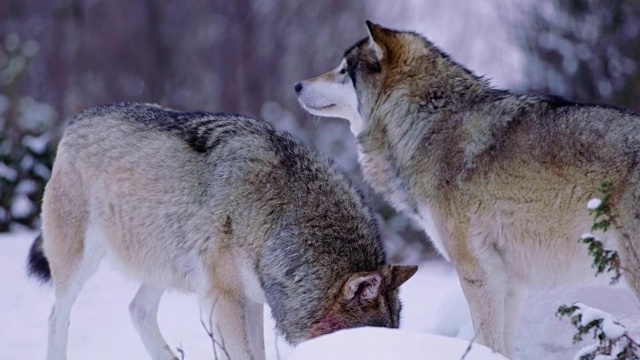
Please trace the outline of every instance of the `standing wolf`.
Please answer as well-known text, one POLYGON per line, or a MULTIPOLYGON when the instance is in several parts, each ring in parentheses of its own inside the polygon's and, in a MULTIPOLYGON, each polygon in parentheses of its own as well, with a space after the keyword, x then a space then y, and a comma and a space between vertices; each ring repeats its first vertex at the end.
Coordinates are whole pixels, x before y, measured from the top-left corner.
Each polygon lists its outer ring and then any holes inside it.
POLYGON ((284 132, 277 131, 268 123, 242 116, 176 111, 146 104, 118 104, 92 108, 78 115, 66 130, 58 148, 53 173, 45 191, 43 207, 43 237, 35 241, 30 256, 30 271, 54 282, 56 299, 50 318, 48 359, 65 359, 70 310, 81 289, 104 255, 142 284, 130 305, 132 320, 152 359, 177 359, 160 333, 156 318, 160 298, 166 288, 174 288, 197 293, 206 319, 212 314, 214 337, 223 344, 231 360, 264 359, 262 316, 263 303, 270 305, 278 327, 289 342, 294 343, 343 328, 362 326, 399 327, 398 287, 416 272, 416 266, 388 266, 375 219, 357 189, 334 166, 284 132))
POLYGON ((520 96, 489 87, 486 82, 455 62, 418 34, 391 30, 367 22, 369 36, 347 50, 340 65, 330 72, 297 84, 295 88, 302 106, 312 114, 346 118, 357 138, 360 164, 366 180, 392 204, 423 226, 437 249, 454 264, 471 311, 476 333, 483 342, 507 356, 514 355, 513 343, 525 287, 536 285, 553 285, 582 278, 593 274, 586 248, 576 240, 590 228, 592 221, 585 207, 589 198, 596 195, 601 181, 612 180, 616 190, 613 198, 623 231, 631 235, 631 242, 625 241, 615 230, 609 232, 607 241, 617 247, 629 272, 628 281, 640 298, 640 266, 637 254, 640 250, 640 117, 630 112, 602 106, 583 105, 537 96, 520 96))

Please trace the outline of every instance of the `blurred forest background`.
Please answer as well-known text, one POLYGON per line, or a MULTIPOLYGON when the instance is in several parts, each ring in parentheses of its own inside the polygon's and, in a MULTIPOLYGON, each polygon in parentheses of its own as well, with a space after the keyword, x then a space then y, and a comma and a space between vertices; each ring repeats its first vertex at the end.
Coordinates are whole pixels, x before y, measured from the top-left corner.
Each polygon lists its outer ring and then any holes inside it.
POLYGON ((494 86, 511 88, 515 91, 548 93, 583 102, 607 103, 640 111, 640 0, 490 0, 478 1, 454 0, 358 1, 194 0, 190 1, 164 0, 119 1, 103 0, 1 0, 0 5, 0 232, 39 227, 39 206, 44 185, 49 176, 56 145, 66 122, 81 109, 99 104, 120 101, 145 101, 180 109, 237 112, 263 118, 294 134, 326 155, 333 157, 364 188, 379 214, 393 260, 413 260, 433 253, 423 233, 387 206, 361 182, 353 138, 345 121, 313 118, 302 111, 296 101, 291 84, 335 67, 345 49, 366 35, 364 20, 369 19, 390 27, 419 31, 475 73, 492 78, 494 86))

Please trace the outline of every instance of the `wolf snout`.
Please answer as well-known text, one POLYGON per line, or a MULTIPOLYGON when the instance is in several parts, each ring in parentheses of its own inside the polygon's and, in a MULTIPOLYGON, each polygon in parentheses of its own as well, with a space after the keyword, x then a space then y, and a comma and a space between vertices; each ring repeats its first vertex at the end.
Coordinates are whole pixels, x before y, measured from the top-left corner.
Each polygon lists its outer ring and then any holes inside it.
POLYGON ((303 84, 300 82, 298 82, 294 84, 294 89, 296 93, 300 93, 300 92, 302 89, 303 88, 303 84))

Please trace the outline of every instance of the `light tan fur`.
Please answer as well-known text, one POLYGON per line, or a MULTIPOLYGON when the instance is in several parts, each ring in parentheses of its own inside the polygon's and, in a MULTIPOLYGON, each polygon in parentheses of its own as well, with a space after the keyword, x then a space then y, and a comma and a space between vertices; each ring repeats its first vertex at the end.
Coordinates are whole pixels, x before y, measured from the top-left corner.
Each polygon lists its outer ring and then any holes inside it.
POLYGON ((344 53, 347 78, 335 78, 335 71, 300 83, 296 88, 301 105, 316 115, 336 116, 309 108, 309 97, 324 98, 326 108, 342 108, 345 104, 342 94, 350 91, 357 94, 357 107, 337 115, 360 125, 357 133, 359 160, 365 179, 394 206, 424 226, 440 252, 454 264, 471 311, 479 340, 511 358, 514 354, 514 338, 525 288, 551 286, 593 277, 592 259, 578 239, 591 229, 592 221, 586 207, 587 201, 598 194, 599 184, 606 179, 613 182, 616 190, 612 200, 625 232, 631 235, 631 247, 615 228, 601 236, 609 246, 618 249, 630 273, 627 279, 640 299, 640 265, 633 252, 640 252, 640 164, 640 117, 627 111, 592 105, 580 105, 538 96, 520 96, 489 87, 487 83, 456 63, 417 33, 390 30, 368 22, 369 36, 344 53), (339 93, 315 94, 330 87, 323 82, 332 81, 343 88, 339 93), (353 110, 359 113, 354 119, 349 115, 353 110))

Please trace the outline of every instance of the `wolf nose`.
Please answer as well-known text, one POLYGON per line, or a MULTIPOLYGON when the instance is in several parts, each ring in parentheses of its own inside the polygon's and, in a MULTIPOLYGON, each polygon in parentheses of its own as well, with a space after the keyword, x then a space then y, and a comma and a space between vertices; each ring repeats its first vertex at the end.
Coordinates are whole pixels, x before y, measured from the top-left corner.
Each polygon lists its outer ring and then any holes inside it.
POLYGON ((298 93, 302 90, 303 86, 301 82, 297 82, 294 86, 294 89, 296 93, 298 93))

